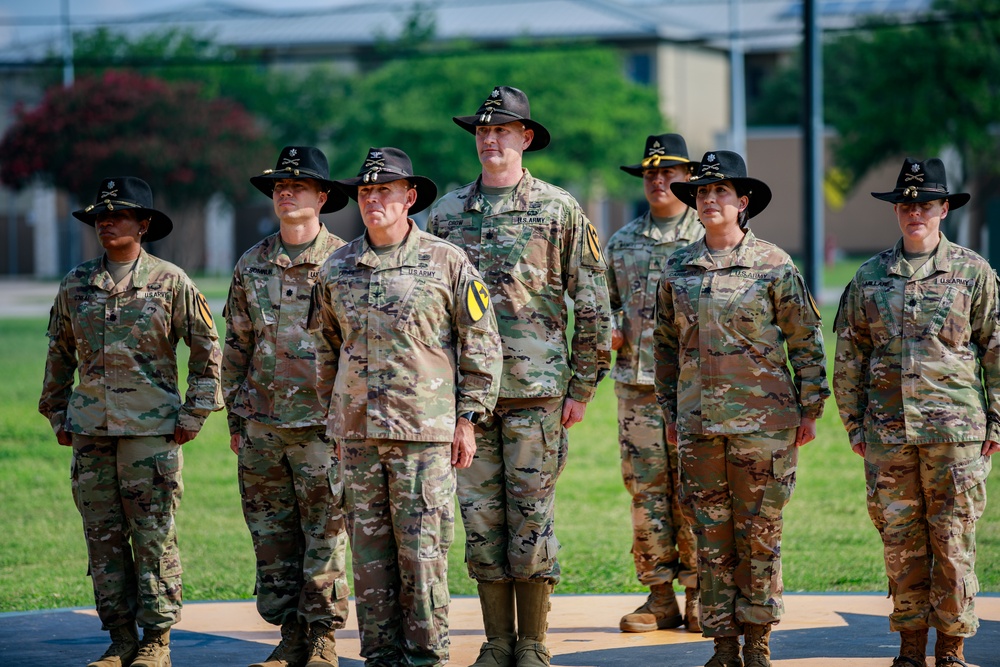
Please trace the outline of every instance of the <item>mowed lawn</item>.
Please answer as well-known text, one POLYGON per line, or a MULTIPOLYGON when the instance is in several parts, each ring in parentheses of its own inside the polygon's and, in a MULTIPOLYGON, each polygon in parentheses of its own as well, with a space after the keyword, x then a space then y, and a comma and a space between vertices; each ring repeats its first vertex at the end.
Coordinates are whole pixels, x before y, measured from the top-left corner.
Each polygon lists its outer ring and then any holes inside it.
MULTIPOLYGON (((94 605, 80 520, 72 500, 69 481, 70 449, 58 446, 46 420, 36 412, 46 349, 45 319, 0 319, 0 611, 94 605)), ((832 398, 820 423, 818 439, 801 450, 797 488, 786 513, 783 553, 785 587, 790 591, 884 591, 886 587, 879 539, 867 516, 862 460, 850 451, 832 398)), ((563 579, 557 593, 606 593, 639 591, 630 559, 630 503, 620 478, 615 401, 612 381, 604 381, 583 422, 570 430, 570 455, 557 492, 557 528, 563 579)), ((236 475, 236 459, 229 449, 224 414, 215 413, 197 440, 184 446, 184 496, 178 518, 186 600, 251 598, 254 584, 254 556, 241 512, 236 475)), ((984 591, 1000 592, 1000 476, 994 473, 988 483, 992 501, 979 525, 977 570, 984 591)), ((450 557, 452 594, 475 594, 463 564, 463 532, 459 524, 450 557)), ((824 308, 828 351, 832 354, 833 340, 829 333, 834 314, 835 305, 824 308)))

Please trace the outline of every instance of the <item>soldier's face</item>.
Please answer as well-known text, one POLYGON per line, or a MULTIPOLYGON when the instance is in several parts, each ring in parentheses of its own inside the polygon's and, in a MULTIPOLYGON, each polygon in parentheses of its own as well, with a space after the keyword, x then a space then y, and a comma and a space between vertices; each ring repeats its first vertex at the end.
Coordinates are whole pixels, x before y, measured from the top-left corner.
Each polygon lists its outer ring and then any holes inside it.
POLYGON ((381 232, 390 230, 401 225, 406 226, 408 212, 416 200, 416 190, 410 186, 407 180, 397 180, 387 183, 366 185, 358 187, 358 202, 364 224, 370 232, 381 232))
POLYGON ((894 208, 904 241, 904 247, 909 251, 919 251, 933 249, 939 241, 941 220, 947 216, 950 207, 946 200, 940 199, 926 202, 894 204, 894 208))
POLYGON ((316 217, 327 200, 327 194, 321 190, 318 182, 313 179, 280 179, 275 182, 272 197, 276 216, 283 222, 291 223, 310 220, 316 217))
POLYGON ((485 169, 501 169, 515 162, 519 163, 524 150, 529 146, 533 137, 533 130, 526 128, 521 122, 515 121, 501 125, 477 126, 475 135, 478 155, 481 163, 485 169))
POLYGON ((689 181, 690 173, 687 167, 680 165, 675 165, 670 167, 649 169, 643 170, 643 179, 645 196, 651 207, 655 209, 669 206, 678 201, 670 188, 670 183, 689 181))
POLYGON ((132 210, 124 209, 112 211, 104 211, 98 214, 95 224, 95 228, 99 241, 104 249, 110 251, 119 251, 136 250, 140 244, 142 235, 148 227, 148 220, 140 218, 139 214, 132 210))
POLYGON ((718 182, 699 186, 696 195, 696 200, 699 217, 706 229, 721 229, 728 225, 738 226, 739 212, 746 208, 749 200, 746 196, 738 196, 734 187, 730 181, 720 181, 718 182))

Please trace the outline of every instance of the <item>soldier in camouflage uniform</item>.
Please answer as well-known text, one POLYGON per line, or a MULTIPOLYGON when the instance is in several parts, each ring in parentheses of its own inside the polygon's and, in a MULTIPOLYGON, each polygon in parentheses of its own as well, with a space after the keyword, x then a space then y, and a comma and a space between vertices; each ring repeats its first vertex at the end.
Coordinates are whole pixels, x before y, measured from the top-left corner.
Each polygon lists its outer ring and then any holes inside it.
POLYGON ((618 351, 612 374, 618 399, 619 438, 623 479, 632 499, 633 540, 631 549, 639 582, 651 589, 646 603, 619 621, 622 632, 641 632, 677 627, 685 621, 690 632, 701 632, 698 616, 697 563, 693 533, 682 515, 678 495, 679 481, 676 444, 667 444, 664 418, 655 397, 652 335, 657 286, 668 257, 676 250, 701 238, 705 234, 695 212, 669 190, 671 181, 687 181, 697 164, 690 161, 683 136, 676 134, 649 135, 641 164, 620 167, 627 173, 642 178, 650 210, 615 233, 607 244, 609 296, 615 319, 611 348, 618 351), (676 578, 686 591, 686 615, 682 618, 671 582, 676 578))
POLYGON ((281 641, 268 658, 253 667, 321 667, 337 663, 334 631, 346 625, 349 589, 346 577, 346 534, 342 511, 343 487, 341 466, 325 427, 336 357, 323 336, 307 330, 312 289, 322 264, 344 241, 328 232, 318 214, 334 212, 346 206, 348 199, 330 181, 326 156, 318 149, 307 146, 286 146, 280 153, 276 167, 250 179, 252 184, 272 200, 280 228, 243 254, 235 268, 225 311, 227 330, 223 361, 223 384, 233 451, 237 453, 243 510, 255 549, 257 609, 266 622, 281 626, 281 641))
POLYGON ((473 423, 490 413, 496 401, 503 358, 489 294, 478 273, 460 249, 418 229, 407 215, 427 208, 437 193, 432 180, 414 174, 408 156, 396 148, 372 148, 357 178, 337 181, 359 204, 367 233, 335 252, 323 267, 314 295, 314 326, 321 329, 338 355, 328 431, 343 451, 345 470, 345 504, 351 536, 361 653, 367 666, 444 665, 449 658, 447 556, 454 532, 454 467, 467 468, 476 450, 473 423))
POLYGON ((182 601, 181 569, 174 518, 183 493, 181 446, 197 436, 209 413, 223 407, 219 384, 221 354, 214 322, 206 300, 181 268, 146 253, 139 243, 164 238, 173 228, 169 217, 153 208, 150 186, 136 177, 105 178, 93 205, 72 214, 95 229, 106 254, 77 266, 62 280, 50 315, 48 353, 39 411, 49 419, 60 445, 73 447, 72 482, 74 500, 82 516, 98 615, 113 641, 108 650, 88 667, 169 667, 169 629, 179 620, 182 601), (186 398, 182 405, 179 394, 176 344, 182 338, 190 349, 186 398), (144 630, 140 641, 136 624, 144 630))
POLYGON ((475 665, 549 665, 550 654, 544 644, 550 593, 560 576, 554 522, 555 485, 567 455, 566 429, 580 421, 610 363, 610 312, 603 254, 598 235, 571 194, 533 177, 522 165, 523 152, 541 150, 549 143, 549 131, 531 118, 527 96, 515 87, 496 87, 474 116, 454 117, 456 124, 476 136, 476 147, 483 170, 479 179, 443 197, 430 212, 427 230, 464 248, 485 279, 493 295, 504 352, 503 378, 495 418, 477 428, 478 451, 472 466, 459 474, 459 501, 467 534, 466 557, 470 575, 477 580, 487 639, 475 665), (571 350, 567 345, 567 294, 574 303, 575 328, 571 350))
POLYGON ((726 150, 706 153, 694 178, 670 185, 675 195, 697 210, 706 231, 705 238, 676 252, 669 260, 658 293, 657 327, 654 333, 657 395, 667 421, 668 439, 678 444, 681 474, 681 502, 697 541, 703 634, 715 639, 715 653, 705 667, 765 667, 770 665, 769 631, 782 615, 781 539, 782 512, 794 489, 798 447, 812 440, 828 394, 820 315, 790 257, 775 245, 756 239, 746 222, 766 207, 772 195, 764 182, 748 177, 742 156, 726 150), (741 662, 739 635, 745 636, 741 662))
POLYGON ((864 263, 843 294, 835 325, 837 340, 833 389, 853 450, 865 459, 868 512, 882 539, 893 609, 889 627, 901 634, 901 650, 892 667, 924 666, 929 627, 936 628, 936 667, 964 666, 963 639, 974 635, 978 626, 973 600, 980 587, 975 572, 975 525, 985 509, 990 456, 1000 450, 1000 306, 997 277, 988 263, 976 253, 948 241, 940 231, 941 220, 971 199, 967 193, 948 193, 944 164, 936 157, 923 162, 905 158, 895 190, 872 195, 892 204, 903 236, 896 245, 864 263))

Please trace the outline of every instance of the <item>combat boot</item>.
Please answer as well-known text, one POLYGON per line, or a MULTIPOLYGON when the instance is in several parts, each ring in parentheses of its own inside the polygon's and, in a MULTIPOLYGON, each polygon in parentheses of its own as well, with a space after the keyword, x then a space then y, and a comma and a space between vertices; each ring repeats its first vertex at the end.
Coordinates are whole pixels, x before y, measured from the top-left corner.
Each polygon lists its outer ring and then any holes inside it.
POLYGON ((689 587, 685 589, 685 624, 688 632, 695 633, 701 633, 702 629, 700 619, 700 592, 698 588, 693 588, 689 587))
POLYGON ((740 648, 739 637, 734 636, 732 637, 714 637, 714 654, 706 664, 705 667, 743 667, 743 663, 740 656, 740 648))
POLYGON ((891 667, 925 667, 926 661, 926 647, 928 635, 928 629, 924 629, 913 631, 904 630, 900 632, 900 640, 901 646, 899 655, 893 662, 891 667))
POLYGON ((123 625, 112 628, 109 631, 112 643, 100 658, 88 664, 87 667, 129 667, 138 652, 139 644, 138 634, 135 623, 131 621, 123 625))
POLYGON ((308 657, 308 646, 305 628, 296 616, 292 615, 290 619, 281 624, 281 640, 265 661, 252 664, 248 667, 302 667, 308 657))
POLYGON ((132 663, 132 667, 171 667, 169 644, 170 636, 170 629, 157 629, 145 628, 143 632, 143 636, 136 656, 132 663))
POLYGON ((307 649, 308 653, 306 667, 338 667, 339 661, 335 648, 335 631, 328 621, 320 621, 309 624, 308 628, 307 649))
POLYGON ((683 624, 683 619, 672 585, 668 583, 652 585, 646 601, 633 612, 622 617, 620 621, 620 631, 625 632, 648 632, 660 629, 676 628, 683 624))
POLYGON ((486 582, 478 584, 478 592, 483 616, 484 628, 487 640, 482 646, 477 661, 470 667, 511 667, 515 666, 514 648, 517 637, 515 631, 515 613, 514 584, 511 580, 504 582, 486 582))
POLYGON ((935 667, 970 667, 964 660, 964 637, 946 635, 938 630, 935 646, 935 667))
POLYGON ((745 667, 771 667, 769 641, 771 630, 771 624, 744 624, 744 631, 743 662, 745 667))
POLYGON ((547 618, 550 607, 550 597, 552 586, 548 581, 514 581, 517 616, 518 639, 515 645, 514 652, 517 667, 549 667, 551 655, 544 643, 548 626, 547 618))

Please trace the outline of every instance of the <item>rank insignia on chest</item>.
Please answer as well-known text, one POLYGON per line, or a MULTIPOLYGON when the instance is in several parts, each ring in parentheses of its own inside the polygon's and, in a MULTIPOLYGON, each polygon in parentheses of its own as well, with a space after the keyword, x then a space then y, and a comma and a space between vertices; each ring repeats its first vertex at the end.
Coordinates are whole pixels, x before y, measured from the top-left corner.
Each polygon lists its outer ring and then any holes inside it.
POLYGON ((478 322, 485 314, 488 311, 490 302, 488 290, 479 280, 473 280, 469 285, 467 291, 467 310, 473 322, 478 322))

